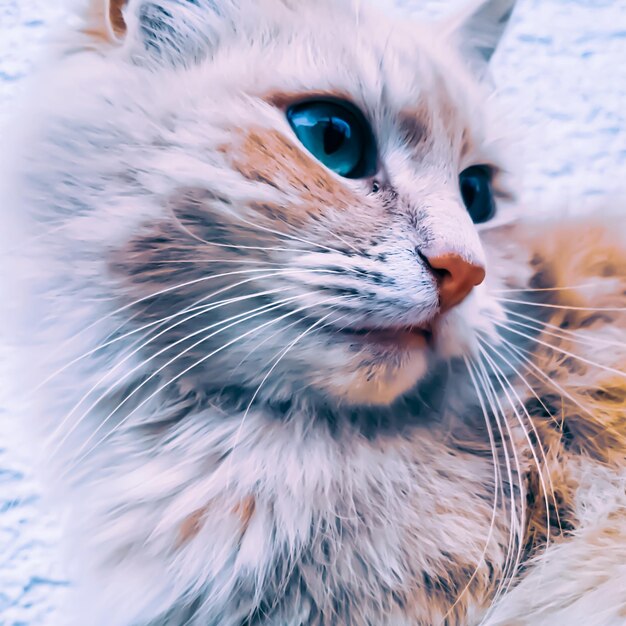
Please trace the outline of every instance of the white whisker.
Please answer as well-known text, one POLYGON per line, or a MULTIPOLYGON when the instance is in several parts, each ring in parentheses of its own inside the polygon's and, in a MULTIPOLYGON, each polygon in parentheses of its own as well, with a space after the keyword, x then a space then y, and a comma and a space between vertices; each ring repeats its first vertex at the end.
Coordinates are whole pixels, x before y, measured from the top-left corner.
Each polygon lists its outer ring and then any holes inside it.
POLYGON ((509 332, 516 334, 533 342, 538 343, 554 351, 576 359, 586 364, 612 373, 626 378, 626 372, 594 362, 574 353, 568 351, 564 349, 552 345, 538 338, 514 329, 507 325, 492 319, 493 323, 497 326, 503 328, 509 332))
MULTIPOLYGON (((256 246, 227 244, 205 240, 194 233, 175 216, 175 218, 180 227, 184 231, 195 240, 205 245, 221 248, 234 249, 278 252, 305 253, 310 253, 309 249, 288 248, 273 246, 256 246)), ((255 224, 244 219, 238 215, 239 220, 246 225, 251 226, 256 230, 267 232, 274 235, 278 235, 281 238, 300 242, 318 248, 335 253, 341 254, 340 251, 318 243, 313 242, 255 224)))
MULTIPOLYGON (((243 219, 241 216, 238 216, 241 221, 248 225, 277 236, 284 238, 286 237, 292 240, 296 241, 331 252, 339 254, 342 254, 340 250, 303 238, 288 234, 256 224, 243 219)), ((345 244, 351 247, 355 251, 360 254, 362 253, 353 246, 344 240, 328 228, 327 231, 345 244)))
POLYGON ((511 293, 530 292, 528 293, 546 292, 574 291, 578 289, 597 288, 599 282, 595 282, 571 286, 565 286, 541 288, 530 288, 526 287, 518 288, 509 288, 495 289, 490 292, 494 293, 511 293))
MULTIPOLYGON (((487 338, 483 338, 483 345, 493 351, 495 355, 503 360, 511 369, 519 380, 524 384, 546 412, 559 428, 562 425, 552 415, 544 402, 531 385, 522 374, 519 369, 516 368, 510 360, 505 358, 503 354, 500 352, 485 339, 487 338)), ((503 348, 507 348, 506 344, 503 344, 503 348)))
POLYGON ((502 578, 493 599, 494 607, 502 594, 510 588, 514 574, 518 567, 521 559, 523 544, 523 521, 526 515, 526 508, 521 489, 519 500, 520 518, 517 517, 517 506, 515 498, 515 488, 516 482, 513 477, 512 469, 507 444, 508 439, 518 478, 522 475, 521 468, 513 435, 509 425, 507 417, 499 397, 490 379, 486 368, 482 360, 478 360, 478 372, 481 376, 486 395, 489 402, 502 440, 511 495, 511 522, 509 543, 502 578), (514 538, 517 534, 517 550, 515 558, 513 558, 514 538), (504 430, 506 430, 507 436, 505 437, 504 430))
POLYGON ((464 587, 458 595, 457 599, 448 610, 441 621, 445 624, 447 619, 456 607, 470 587, 476 577, 481 566, 485 561, 486 555, 493 536, 499 500, 498 495, 499 490, 503 494, 501 472, 493 430, 489 419, 488 412, 483 399, 473 367, 468 358, 464 356, 464 361, 482 411, 488 434, 493 462, 494 476, 494 498, 489 528, 484 546, 475 568, 471 576, 464 587))
MULTIPOLYGON (((198 335, 204 333, 208 330, 215 328, 220 329, 203 338, 179 353, 154 372, 137 387, 116 406, 97 427, 91 436, 97 434, 119 409, 142 388, 163 370, 176 360, 203 342, 237 324, 280 307, 284 304, 304 296, 300 295, 288 298, 264 305, 255 309, 237 314, 225 320, 219 321, 189 334, 174 342, 167 345, 148 358, 136 365, 113 384, 117 384, 127 379, 133 374, 146 366, 150 362, 162 354, 198 335)), ((77 427, 89 414, 111 391, 111 386, 102 392, 98 398, 85 410, 73 426, 64 435, 55 448, 55 454, 71 434, 77 427)), ((85 394, 77 406, 72 409, 71 415, 97 385, 85 394)), ((140 346, 135 352, 139 351, 156 338, 152 338, 140 346)), ((160 335, 171 330, 165 329, 160 335)), ((67 422, 67 416, 63 422, 67 422)))
MULTIPOLYGON (((296 274, 306 271, 312 273, 339 273, 332 270, 318 270, 314 269, 306 270, 297 269, 279 270, 272 270, 265 274, 255 274, 259 272, 268 272, 267 268, 262 270, 249 270, 256 275, 251 278, 228 285, 204 296, 187 307, 178 312, 164 318, 149 323, 127 332, 122 335, 104 342, 75 358, 51 374, 38 384, 35 390, 39 389, 55 377, 81 360, 107 347, 153 326, 160 326, 170 320, 202 307, 196 306, 217 295, 254 281, 277 276, 296 274)), ((236 274, 248 274, 248 270, 240 272, 233 272, 204 278, 199 280, 230 276, 236 274)), ((101 321, 129 307, 126 306, 99 319, 101 321)), ((93 326, 93 324, 76 333, 73 338, 93 326)), ((230 299, 221 302, 228 303, 234 300, 230 299)), ((191 283, 186 283, 182 286, 186 286, 191 283)), ((142 301, 138 300, 133 305, 142 301)), ((124 326, 127 322, 120 327, 124 326)))
POLYGON ((508 323, 515 323, 532 330, 538 330, 559 338, 567 339, 571 338, 575 342, 596 347, 598 343, 610 346, 626 346, 626 342, 621 342, 611 339, 604 339, 594 335, 593 339, 579 336, 575 331, 561 328, 557 325, 535 319, 531 317, 515 311, 507 309, 507 316, 511 315, 535 324, 541 328, 535 328, 531 326, 525 326, 519 321, 508 319, 508 323), (545 328, 550 328, 559 334, 550 333, 542 330, 545 328))
MULTIPOLYGON (((218 308, 258 297, 282 292, 287 290, 283 288, 250 294, 246 296, 237 297, 202 306, 192 315, 188 316, 169 326, 146 340, 149 334, 144 336, 134 344, 134 348, 130 351, 99 379, 80 399, 57 427, 51 436, 52 440, 60 432, 68 421, 87 398, 107 379, 118 370, 126 362, 139 352, 162 336, 170 332, 175 328, 197 317, 201 316, 218 308)), ((147 360, 140 363, 134 367, 121 378, 116 380, 114 384, 118 384, 146 365, 149 361, 194 335, 192 333, 160 350, 147 360)), ((96 399, 85 413, 85 417, 111 390, 111 386, 96 399)), ((75 429, 82 420, 84 415, 65 435, 58 445, 57 450, 75 429)), ((252 311, 247 311, 214 324, 217 326, 250 313, 252 311)), ((253 312, 271 307, 275 303, 270 303, 253 310, 253 312)), ((196 333, 205 332, 208 328, 204 328, 196 333)))
MULTIPOLYGON (((505 383, 515 397, 526 416, 538 443, 544 465, 547 469, 548 463, 544 448, 541 442, 541 438, 532 418, 514 386, 507 379, 503 371, 500 367, 488 354, 484 348, 481 348, 482 355, 487 359, 499 380, 505 394, 509 397, 504 384, 505 383)), ((544 501, 546 507, 547 539, 546 551, 550 541, 550 528, 549 511, 548 492, 543 481, 543 472, 538 458, 535 452, 534 447, 528 433, 516 408, 514 403, 510 401, 512 407, 524 433, 532 455, 538 470, 542 488, 544 492, 544 501)), ((555 510, 558 516, 558 507, 555 492, 550 473, 548 471, 548 481, 553 499, 555 510)))
MULTIPOLYGON (((340 273, 333 270, 317 269, 295 268, 288 266, 283 270, 269 268, 249 269, 210 275, 177 284, 149 294, 109 312, 75 333, 69 341, 73 340, 79 335, 83 333, 109 318, 144 302, 152 300, 157 297, 190 286, 216 279, 237 275, 253 274, 258 279, 266 278, 259 274, 269 271, 287 275, 305 272, 318 273, 340 273)), ((231 285, 225 289, 233 288, 231 285)), ((206 297, 198 301, 202 302, 206 297)))
POLYGON ((626 312, 626 307, 587 307, 541 303, 523 300, 503 298, 495 298, 499 302, 503 302, 537 307, 550 308, 564 310, 584 311, 591 312, 599 312, 603 311, 610 312, 626 312))
POLYGON ((246 266, 247 265, 264 266, 269 268, 274 267, 281 267, 286 268, 290 266, 285 263, 239 259, 228 259, 196 258, 188 258, 184 259, 176 259, 154 260, 153 265, 184 264, 216 263, 226 265, 230 264, 246 266))
MULTIPOLYGON (((79 463, 132 417, 140 408, 170 385, 193 369, 218 353, 244 338, 268 326, 300 312, 312 306, 306 305, 264 323, 237 337, 201 358, 159 387, 140 403, 116 425, 112 432, 107 434, 75 461, 75 464, 79 463)), ((244 318, 233 323, 203 338, 169 361, 154 372, 136 388, 115 408, 90 436, 78 451, 78 455, 93 438, 111 416, 133 395, 150 380, 185 353, 199 345, 213 336, 248 319, 244 318)), ((326 304, 336 298, 331 298, 315 304, 319 305, 326 304)), ((265 312, 249 315, 249 319, 265 312)))
MULTIPOLYGON (((563 532, 559 510, 551 474, 549 471, 547 457, 538 432, 533 420, 524 404, 511 383, 507 381, 508 385, 517 397, 520 404, 522 406, 535 435, 547 473, 548 482, 552 497, 556 519, 560 533, 563 532)), ((486 341, 482 344, 490 349, 510 367, 516 375, 518 379, 523 382, 554 422, 562 428, 562 427, 551 413, 545 404, 525 378, 513 365, 510 360, 505 357, 486 341)), ((544 492, 544 502, 546 506, 546 540, 545 553, 549 549, 550 541, 550 520, 545 487, 542 482, 542 488, 544 492)), ((539 472, 541 480, 541 470, 537 464, 539 472)))
POLYGON ((582 404, 553 379, 544 372, 530 359, 523 354, 523 351, 532 356, 532 352, 523 349, 510 344, 503 344, 510 354, 516 358, 521 362, 523 361, 528 372, 540 380, 544 380, 563 396, 567 398, 591 417, 595 419, 596 417, 593 412, 582 404))

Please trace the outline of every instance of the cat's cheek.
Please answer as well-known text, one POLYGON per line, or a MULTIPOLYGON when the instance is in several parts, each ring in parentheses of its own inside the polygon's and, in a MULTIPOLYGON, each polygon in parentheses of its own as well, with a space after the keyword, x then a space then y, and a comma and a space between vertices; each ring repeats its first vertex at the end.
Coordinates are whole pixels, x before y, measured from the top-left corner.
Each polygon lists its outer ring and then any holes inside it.
POLYGON ((429 362, 428 350, 425 344, 421 347, 415 346, 408 349, 390 352, 382 358, 380 354, 369 353, 365 349, 356 355, 346 352, 346 358, 344 362, 325 368, 322 373, 315 376, 313 383, 316 387, 326 392, 336 399, 349 404, 383 406, 388 405, 415 386, 427 374, 429 362))

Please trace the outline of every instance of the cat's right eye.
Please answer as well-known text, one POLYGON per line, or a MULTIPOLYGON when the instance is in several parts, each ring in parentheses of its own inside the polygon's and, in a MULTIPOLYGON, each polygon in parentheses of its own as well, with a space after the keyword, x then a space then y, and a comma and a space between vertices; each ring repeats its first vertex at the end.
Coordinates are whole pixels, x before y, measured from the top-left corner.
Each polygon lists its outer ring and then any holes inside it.
POLYGON ((299 140, 308 151, 327 167, 339 175, 348 178, 365 178, 375 174, 377 158, 375 143, 371 129, 362 113, 349 102, 329 99, 305 101, 294 105, 287 110, 287 118, 299 140))

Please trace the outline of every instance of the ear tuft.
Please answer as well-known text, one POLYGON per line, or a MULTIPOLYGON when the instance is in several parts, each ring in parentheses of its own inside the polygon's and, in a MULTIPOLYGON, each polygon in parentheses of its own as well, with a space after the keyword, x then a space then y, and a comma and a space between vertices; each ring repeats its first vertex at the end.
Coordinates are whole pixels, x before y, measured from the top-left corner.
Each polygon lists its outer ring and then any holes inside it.
POLYGON ((229 31, 234 31, 236 27, 239 2, 231 0, 128 0, 129 7, 126 11, 130 47, 136 51, 141 50, 136 58, 146 62, 154 61, 171 65, 190 65, 212 54, 219 44, 223 35, 229 31))
POLYGON ((480 0, 471 6, 459 17, 455 20, 452 29, 461 47, 461 51, 475 64, 476 59, 484 65, 489 63, 503 35, 513 13, 516 0, 480 0))

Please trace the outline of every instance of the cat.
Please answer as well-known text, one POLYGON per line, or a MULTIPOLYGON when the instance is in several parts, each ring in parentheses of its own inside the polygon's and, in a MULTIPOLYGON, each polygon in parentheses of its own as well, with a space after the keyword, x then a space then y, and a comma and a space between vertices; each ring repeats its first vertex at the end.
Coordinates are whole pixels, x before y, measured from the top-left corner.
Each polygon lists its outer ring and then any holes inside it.
POLYGON ((64 531, 64 552, 73 588, 62 622, 93 626, 436 626, 616 625, 626 622, 625 224, 618 214, 544 221, 517 205, 507 135, 500 130, 488 65, 514 9, 514 0, 481 0, 443 22, 422 24, 367 3, 347 0, 92 0, 79 27, 53 50, 5 144, 2 187, 3 323, 11 345, 13 415, 23 423, 64 531))

